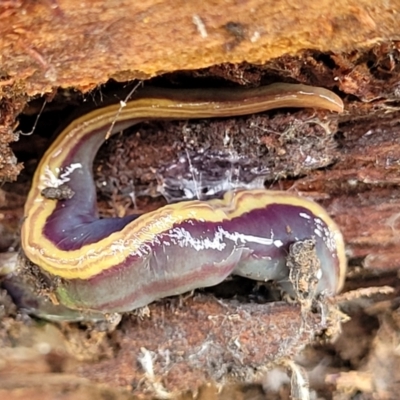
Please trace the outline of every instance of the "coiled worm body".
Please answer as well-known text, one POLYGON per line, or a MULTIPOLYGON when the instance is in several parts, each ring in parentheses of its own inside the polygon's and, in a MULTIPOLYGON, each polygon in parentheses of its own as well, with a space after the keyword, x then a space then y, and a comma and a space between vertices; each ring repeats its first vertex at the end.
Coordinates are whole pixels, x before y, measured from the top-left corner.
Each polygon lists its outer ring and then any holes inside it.
POLYGON ((129 311, 163 297, 182 293, 196 288, 216 285, 232 273, 253 279, 285 281, 288 275, 285 259, 290 244, 300 240, 314 238, 322 267, 322 275, 317 289, 333 295, 342 287, 346 266, 343 239, 338 228, 323 208, 312 201, 288 193, 263 190, 242 190, 226 193, 223 198, 204 201, 190 201, 167 205, 155 211, 138 216, 119 218, 98 219, 96 203, 96 193, 92 173, 93 160, 111 125, 113 134, 144 120, 206 118, 243 115, 280 107, 317 107, 339 112, 344 108, 341 100, 329 90, 301 85, 275 84, 255 89, 189 90, 145 90, 118 112, 120 105, 112 105, 95 110, 73 121, 58 137, 43 157, 35 174, 25 208, 25 218, 22 228, 22 247, 27 257, 55 282, 57 299, 63 304, 72 309, 100 311, 104 313, 129 311), (41 193, 44 188, 66 184, 74 193, 71 199, 55 200, 44 197, 41 193))

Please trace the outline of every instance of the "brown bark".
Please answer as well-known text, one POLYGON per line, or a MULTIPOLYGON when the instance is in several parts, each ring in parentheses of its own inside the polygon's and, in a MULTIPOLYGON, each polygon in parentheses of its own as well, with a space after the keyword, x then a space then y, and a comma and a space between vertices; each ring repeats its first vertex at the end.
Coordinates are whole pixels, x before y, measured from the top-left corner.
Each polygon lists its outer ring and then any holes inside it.
POLYGON ((343 52, 368 46, 379 40, 395 39, 398 34, 399 4, 398 0, 384 1, 355 0, 319 1, 303 0, 294 2, 249 0, 239 2, 231 0, 194 2, 165 0, 157 1, 125 2, 93 0, 42 0, 37 2, 23 1, 8 2, 3 0, 0 4, 0 38, 1 74, 6 81, 13 80, 15 92, 32 95, 49 92, 58 87, 71 87, 87 90, 107 81, 111 76, 121 80, 148 77, 171 71, 197 69, 226 62, 235 63, 246 62, 258 64, 287 53, 294 54, 301 49, 316 49, 323 51, 343 52))

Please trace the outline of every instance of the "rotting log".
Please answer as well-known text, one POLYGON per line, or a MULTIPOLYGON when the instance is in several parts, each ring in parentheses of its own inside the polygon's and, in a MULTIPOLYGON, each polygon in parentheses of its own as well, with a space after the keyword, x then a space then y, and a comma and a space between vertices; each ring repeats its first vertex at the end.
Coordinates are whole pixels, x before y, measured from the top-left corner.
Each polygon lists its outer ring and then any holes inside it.
MULTIPOLYGON (((122 82, 137 79, 147 79, 168 73, 163 79, 173 85, 196 84, 196 79, 205 79, 209 82, 249 85, 283 80, 323 86, 340 92, 346 104, 346 112, 338 118, 328 118, 322 113, 275 113, 244 119, 210 123, 206 121, 183 126, 192 137, 203 131, 204 140, 214 139, 216 149, 221 143, 220 133, 228 129, 237 135, 255 127, 260 129, 256 145, 249 143, 251 151, 262 148, 272 157, 268 187, 295 190, 312 197, 324 204, 343 230, 351 266, 347 288, 388 284, 393 285, 398 296, 397 272, 400 258, 398 231, 400 206, 398 184, 400 149, 399 145, 400 51, 400 1, 311 1, 205 1, 196 3, 184 1, 144 1, 140 2, 43 0, 37 1, 0 1, 0 94, 1 100, 0 143, 0 172, 3 179, 13 180, 21 169, 18 161, 25 161, 27 177, 32 172, 31 167, 47 145, 51 132, 65 115, 56 109, 84 102, 74 91, 85 93, 106 83, 110 78, 122 82), (40 122, 33 136, 23 138, 14 148, 19 157, 17 161, 8 147, 18 136, 13 133, 16 118, 29 100, 44 94, 49 101, 44 116, 54 123, 40 122), (320 156, 320 162, 310 167, 301 154, 305 148, 320 156), (261 128, 270 132, 262 135, 261 128)), ((146 356, 151 339, 143 329, 152 323, 128 318, 113 338, 90 338, 97 344, 93 346, 106 359, 93 363, 94 354, 85 355, 92 363, 79 365, 79 378, 68 356, 54 345, 44 363, 45 372, 72 372, 77 385, 83 382, 81 375, 94 380, 141 390, 140 376, 146 369, 133 363, 146 356), (136 351, 139 346, 147 347, 143 352, 136 351), (135 328, 143 337, 135 336, 135 328)), ((135 135, 114 138, 98 159, 95 169, 97 182, 113 179, 118 190, 109 192, 99 184, 104 214, 125 214, 129 203, 129 179, 119 173, 129 161, 119 155, 122 150, 135 157, 137 151, 146 157, 140 166, 142 184, 155 184, 151 169, 157 161, 147 150, 159 146, 156 154, 168 154, 170 149, 160 131, 179 142, 182 138, 183 122, 140 126, 140 149, 135 135)), ((21 204, 29 182, 18 182, 4 188, 1 199, 3 225, 0 245, 3 252, 15 245, 18 223, 22 216, 21 204)), ((185 303, 189 308, 165 308, 165 303, 152 305, 153 321, 160 325, 167 314, 177 335, 183 336, 179 321, 188 320, 196 328, 196 311, 220 318, 222 305, 212 300, 204 306, 189 298, 185 303), (206 312, 200 307, 211 307, 206 312)), ((211 376, 200 369, 185 376, 187 363, 179 368, 177 348, 160 335, 159 340, 168 351, 176 350, 174 372, 157 370, 154 382, 148 379, 143 384, 159 387, 157 379, 165 379, 167 389, 181 389, 182 376, 194 386, 211 376)), ((18 346, 30 347, 33 343, 20 341, 28 335, 12 310, 1 326, 4 347, 12 348, 12 337, 19 336, 18 346)), ((68 337, 77 327, 64 330, 64 339, 76 357, 83 347, 90 353, 90 341, 68 337)), ((29 390, 33 385, 27 377, 23 384, 14 377, 2 376, 15 387, 3 388, 9 397, 22 388, 29 390)), ((247 324, 240 334, 246 336, 249 332, 265 351, 264 336, 247 324)), ((295 308, 287 306, 294 322, 290 331, 285 327, 288 337, 300 326, 295 308)), ((370 328, 368 335, 377 328, 376 321, 364 320, 358 325, 370 328)), ((200 342, 207 336, 204 332, 184 331, 200 342)), ((24 114, 36 113, 39 106, 34 102, 25 108, 24 114)), ((298 349, 313 340, 313 336, 306 331, 298 349)), ((39 389, 51 396, 52 385, 39 389)), ((210 318, 206 328, 217 334, 210 318)), ((228 326, 232 335, 235 319, 230 319, 228 326)), ((58 376, 50 374, 50 381, 58 381, 58 376)), ((155 367, 163 368, 161 357, 155 367)), ((295 350, 290 347, 287 356, 292 356, 295 350)), ((350 361, 343 356, 343 365, 350 361)), ((21 114, 21 128, 25 119, 21 114)))
POLYGON ((66 87, 87 90, 105 82, 111 77, 124 81, 132 79, 148 78, 162 73, 180 70, 193 70, 227 62, 235 64, 245 61, 254 64, 260 64, 288 53, 293 54, 304 49, 315 49, 321 51, 346 52, 359 49, 385 39, 394 39, 398 35, 399 5, 397 0, 388 1, 378 0, 372 4, 369 0, 353 1, 341 0, 334 2, 322 0, 317 3, 309 0, 290 1, 273 1, 248 0, 240 2, 231 0, 194 2, 162 0, 158 1, 124 2, 95 0, 81 1, 76 0, 6 1, 0 2, 0 39, 1 73, 5 81, 13 82, 13 91, 31 96, 50 92, 55 88, 66 87))

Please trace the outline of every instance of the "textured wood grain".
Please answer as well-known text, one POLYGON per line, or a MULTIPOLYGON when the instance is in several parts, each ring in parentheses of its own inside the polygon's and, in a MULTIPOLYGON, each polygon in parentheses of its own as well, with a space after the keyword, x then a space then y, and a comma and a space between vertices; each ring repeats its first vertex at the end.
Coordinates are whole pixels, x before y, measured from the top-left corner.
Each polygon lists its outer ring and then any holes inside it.
POLYGON ((181 0, 145 0, 141 1, 95 0, 52 0, 3 2, 0 2, 0 74, 6 82, 14 82, 14 90, 24 91, 30 95, 51 91, 55 87, 71 87, 86 89, 99 85, 112 77, 122 80, 155 76, 160 73, 185 69, 197 69, 225 62, 236 63, 244 61, 251 63, 262 63, 286 53, 293 54, 302 49, 341 52, 363 47, 383 39, 394 39, 399 36, 398 28, 400 5, 398 0, 340 0, 333 2, 329 0, 268 1, 258 0, 207 0, 200 2, 181 0))

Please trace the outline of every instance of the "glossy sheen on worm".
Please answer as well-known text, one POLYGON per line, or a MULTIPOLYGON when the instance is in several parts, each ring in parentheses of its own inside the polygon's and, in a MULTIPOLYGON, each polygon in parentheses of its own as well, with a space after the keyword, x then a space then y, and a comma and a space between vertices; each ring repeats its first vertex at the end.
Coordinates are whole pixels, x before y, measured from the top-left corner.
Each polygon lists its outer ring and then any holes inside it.
POLYGON ((322 264, 322 276, 318 288, 332 294, 339 290, 343 283, 346 266, 343 239, 336 225, 321 207, 312 201, 285 193, 260 190, 228 192, 221 200, 191 201, 168 205, 145 215, 120 218, 98 219, 96 203, 96 194, 92 173, 93 160, 113 122, 111 135, 144 120, 206 118, 243 115, 280 107, 317 107, 339 112, 344 108, 341 100, 333 93, 325 89, 293 84, 276 84, 255 89, 195 90, 144 90, 118 113, 119 105, 107 106, 91 112, 73 121, 59 136, 44 155, 35 174, 25 208, 26 218, 22 227, 22 247, 28 258, 57 282, 57 296, 61 303, 76 309, 106 312, 131 310, 166 296, 179 294, 196 288, 216 285, 232 273, 254 279, 286 281, 288 273, 285 262, 289 244, 299 240, 315 238, 317 252, 322 264), (76 193, 70 200, 50 200, 41 195, 42 189, 65 183, 76 193))

